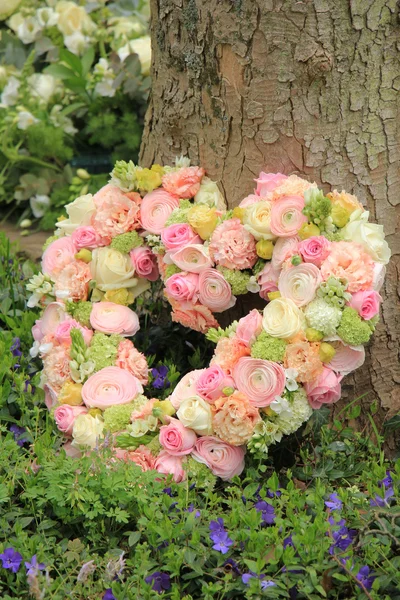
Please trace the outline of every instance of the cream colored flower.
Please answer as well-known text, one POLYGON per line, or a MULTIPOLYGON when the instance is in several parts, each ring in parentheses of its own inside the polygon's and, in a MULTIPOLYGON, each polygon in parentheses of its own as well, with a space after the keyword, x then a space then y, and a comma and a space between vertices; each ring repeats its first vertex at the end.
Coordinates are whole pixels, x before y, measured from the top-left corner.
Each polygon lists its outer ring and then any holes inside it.
POLYGON ((3 0, 0 4, 0 21, 4 20, 8 17, 17 9, 21 2, 21 0, 3 0))
POLYGON ((304 324, 304 316, 302 312, 291 299, 283 298, 278 298, 273 300, 264 308, 263 317, 263 328, 270 336, 286 339, 294 337, 302 328, 304 324))
POLYGON ((347 225, 342 230, 343 237, 345 241, 349 241, 357 243, 363 246, 364 250, 371 256, 374 261, 385 265, 389 262, 391 255, 391 251, 385 239, 383 226, 378 224, 368 222, 369 212, 361 209, 353 212, 347 225))
POLYGON ((264 239, 265 240, 271 240, 276 238, 271 232, 270 226, 271 216, 271 203, 265 200, 261 200, 245 208, 243 220, 244 227, 254 236, 256 240, 264 239))
POLYGON ((216 183, 207 177, 203 177, 200 185, 200 189, 197 193, 194 198, 195 203, 200 204, 207 204, 211 208, 215 207, 218 211, 226 211, 226 204, 223 196, 218 187, 216 183))
POLYGON ((127 39, 130 37, 139 35, 143 34, 145 30, 143 24, 137 19, 133 17, 129 18, 125 17, 114 17, 108 20, 108 27, 115 37, 116 38, 123 38, 127 39))
POLYGON ((104 422, 102 418, 98 416, 93 417, 89 414, 81 414, 75 419, 72 434, 73 437, 72 446, 77 448, 80 446, 89 446, 90 448, 94 448, 98 440, 102 437, 104 426, 104 422))
POLYGON ((211 435, 213 430, 212 427, 212 416, 210 404, 198 396, 187 398, 182 401, 176 415, 184 426, 194 430, 199 435, 211 435))
POLYGON ((57 89, 57 80, 51 75, 39 73, 34 73, 27 79, 29 86, 29 90, 31 94, 39 98, 43 104, 47 104, 52 97, 55 93, 57 89))
POLYGON ((131 54, 133 52, 137 54, 139 58, 141 66, 141 72, 144 77, 150 74, 151 60, 151 40, 149 36, 144 36, 134 40, 132 40, 128 43, 131 54))
POLYGON ((88 194, 79 197, 65 207, 69 218, 58 222, 56 225, 61 231, 68 234, 72 234, 77 227, 90 225, 92 216, 97 211, 93 199, 92 194, 88 194))
POLYGON ((151 286, 147 280, 136 278, 134 268, 131 260, 129 256, 109 247, 102 247, 94 250, 92 254, 92 260, 90 264, 92 276, 96 282, 98 288, 102 291, 112 290, 122 288, 129 288, 135 298, 151 286))
POLYGON ((95 29, 95 24, 88 15, 83 7, 78 5, 74 2, 66 0, 61 0, 57 4, 55 9, 59 16, 57 26, 61 33, 65 36, 70 36, 77 32, 84 32, 89 33, 95 29))

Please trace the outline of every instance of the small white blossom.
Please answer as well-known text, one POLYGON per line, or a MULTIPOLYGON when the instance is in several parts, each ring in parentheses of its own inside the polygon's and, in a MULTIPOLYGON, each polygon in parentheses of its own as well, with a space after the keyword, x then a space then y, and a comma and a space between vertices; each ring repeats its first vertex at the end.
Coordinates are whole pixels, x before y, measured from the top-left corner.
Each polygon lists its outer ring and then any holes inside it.
POLYGON ((37 194, 37 195, 30 197, 30 206, 33 214, 36 218, 40 218, 45 214, 46 210, 50 205, 50 200, 49 196, 37 194))
POLYGON ((39 24, 42 28, 46 27, 50 27, 56 25, 59 15, 51 8, 45 7, 43 8, 37 9, 36 13, 36 17, 39 24))
POLYGON ((182 155, 180 157, 176 157, 175 160, 175 166, 178 168, 185 168, 190 167, 190 162, 191 164, 190 158, 189 158, 182 155))
POLYGON ((41 31, 41 27, 37 19, 33 16, 29 16, 24 18, 20 25, 17 28, 16 34, 19 39, 25 44, 29 44, 35 41, 37 34, 41 31))
POLYGON ((21 83, 15 76, 11 76, 8 81, 2 92, 1 97, 1 104, 4 106, 14 106, 18 101, 19 96, 18 91, 21 83))
POLYGON ((89 45, 90 41, 89 37, 84 35, 79 31, 77 31, 72 34, 64 37, 64 43, 68 50, 74 54, 78 55, 82 55, 89 45))
POLYGON ((32 115, 29 111, 20 111, 18 114, 17 127, 22 130, 25 130, 32 125, 38 123, 40 119, 38 119, 32 115))
POLYGON ((259 284, 257 283, 257 279, 255 276, 251 276, 247 284, 247 290, 250 292, 254 293, 258 293, 260 290, 261 289, 259 284))
POLYGON ((298 377, 298 371, 295 369, 291 368, 289 369, 285 369, 286 383, 286 388, 290 391, 294 391, 298 390, 298 384, 296 380, 297 375, 298 377))

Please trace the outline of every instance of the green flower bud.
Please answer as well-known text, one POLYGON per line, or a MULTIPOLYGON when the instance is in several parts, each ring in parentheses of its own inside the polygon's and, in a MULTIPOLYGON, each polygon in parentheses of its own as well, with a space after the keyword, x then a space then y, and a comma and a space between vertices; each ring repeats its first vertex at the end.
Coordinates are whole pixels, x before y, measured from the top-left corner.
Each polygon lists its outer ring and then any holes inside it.
POLYGON ((92 254, 90 250, 84 248, 79 251, 79 252, 75 254, 75 258, 84 262, 87 263, 91 262, 92 258, 92 254))

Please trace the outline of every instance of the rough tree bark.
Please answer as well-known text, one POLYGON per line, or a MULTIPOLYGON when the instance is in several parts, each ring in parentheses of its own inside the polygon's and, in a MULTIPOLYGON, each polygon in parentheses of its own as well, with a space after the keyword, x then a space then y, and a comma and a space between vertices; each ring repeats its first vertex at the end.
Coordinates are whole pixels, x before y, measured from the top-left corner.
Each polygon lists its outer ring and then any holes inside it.
POLYGON ((366 409, 375 398, 381 402, 375 419, 380 423, 400 410, 399 319, 400 238, 399 233, 400 171, 400 10, 397 0, 152 0, 153 85, 141 152, 141 164, 147 166, 154 162, 169 163, 177 155, 183 154, 205 167, 210 177, 218 181, 231 207, 252 191, 254 177, 262 170, 295 173, 315 181, 325 189, 344 189, 357 195, 370 212, 373 219, 383 224, 394 256, 388 267, 381 323, 370 346, 365 366, 346 380, 345 398, 367 393, 362 401, 366 409))

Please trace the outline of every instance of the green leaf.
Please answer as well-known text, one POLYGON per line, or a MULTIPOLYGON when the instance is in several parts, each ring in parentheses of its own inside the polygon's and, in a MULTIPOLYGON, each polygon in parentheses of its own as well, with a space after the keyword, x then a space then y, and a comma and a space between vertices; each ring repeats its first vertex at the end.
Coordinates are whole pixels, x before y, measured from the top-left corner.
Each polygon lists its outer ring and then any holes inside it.
POLYGON ((131 547, 137 544, 137 543, 140 539, 141 535, 141 533, 137 531, 135 532, 131 532, 128 538, 128 543, 130 547, 131 547))
POLYGON ((94 61, 95 56, 95 52, 93 46, 91 46, 83 56, 81 60, 82 66, 82 75, 85 76, 87 75, 94 61))
POLYGON ((60 61, 65 63, 70 66, 75 73, 81 76, 83 72, 81 60, 76 55, 69 51, 65 49, 61 49, 59 55, 60 61))
POLYGON ((67 116, 82 108, 85 108, 87 105, 83 102, 75 102, 64 108, 61 112, 62 115, 67 116))
POLYGON ((400 428, 400 411, 399 413, 384 423, 384 427, 386 431, 394 431, 400 428))
POLYGON ((74 71, 69 68, 69 67, 59 64, 53 64, 44 69, 45 74, 49 74, 58 79, 68 79, 74 77, 74 71))

